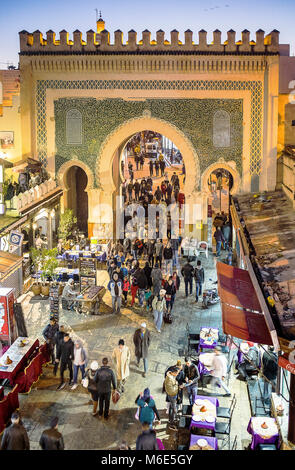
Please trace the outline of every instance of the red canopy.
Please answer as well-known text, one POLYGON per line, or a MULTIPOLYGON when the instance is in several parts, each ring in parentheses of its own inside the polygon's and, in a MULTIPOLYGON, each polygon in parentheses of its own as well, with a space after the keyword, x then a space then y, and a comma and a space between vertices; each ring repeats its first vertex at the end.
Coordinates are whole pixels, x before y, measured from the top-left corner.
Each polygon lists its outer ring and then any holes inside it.
POLYGON ((244 340, 262 344, 273 345, 272 340, 254 288, 250 277, 248 271, 243 270, 217 261, 217 273, 218 277, 219 293, 221 300, 222 310, 223 330, 225 334, 228 334, 244 340))
POLYGON ((254 311, 261 312, 261 307, 255 291, 248 271, 225 264, 226 263, 217 262, 217 268, 219 288, 220 293, 222 296, 222 301, 230 305, 254 311))

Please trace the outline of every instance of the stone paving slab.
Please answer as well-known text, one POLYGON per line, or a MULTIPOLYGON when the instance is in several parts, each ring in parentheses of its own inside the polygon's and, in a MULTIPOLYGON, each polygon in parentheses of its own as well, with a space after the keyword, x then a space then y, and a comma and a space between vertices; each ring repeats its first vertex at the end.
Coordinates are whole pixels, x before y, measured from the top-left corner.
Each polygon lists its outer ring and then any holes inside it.
MULTIPOLYGON (((68 385, 61 391, 56 390, 59 383, 59 375, 53 377, 51 364, 45 367, 41 378, 28 395, 20 395, 20 408, 31 442, 31 448, 39 449, 39 440, 41 433, 48 425, 51 417, 55 415, 59 416, 61 433, 63 433, 66 449, 115 449, 123 438, 134 449, 137 436, 140 432, 140 425, 135 419, 136 407, 135 402, 136 396, 148 386, 155 399, 162 421, 157 428, 157 436, 162 439, 166 449, 176 449, 176 433, 167 428, 166 398, 162 391, 163 375, 168 365, 175 364, 180 350, 184 351, 187 345, 186 328, 187 322, 197 333, 202 325, 222 328, 220 304, 203 310, 200 302, 196 305, 194 293, 186 299, 184 295, 184 284, 182 280, 180 290, 176 297, 173 313, 173 324, 164 324, 161 335, 155 331, 152 314, 145 310, 124 308, 121 315, 106 314, 95 317, 89 317, 66 311, 60 310, 60 321, 70 333, 73 339, 80 339, 88 349, 89 363, 93 360, 101 361, 104 356, 111 358, 111 354, 119 339, 124 338, 131 351, 130 376, 127 381, 124 394, 116 405, 111 403, 109 422, 91 415, 92 407, 89 403, 90 396, 80 383, 76 391, 71 391, 68 385), (138 369, 135 361, 133 341, 133 333, 144 319, 151 333, 151 345, 149 351, 149 370, 146 378, 142 378, 143 362, 138 369)), ((233 417, 232 426, 232 442, 236 434, 238 438, 238 450, 249 444, 250 438, 246 430, 250 415, 250 410, 246 384, 237 380, 232 374, 230 381, 231 393, 236 393, 238 401, 233 417)), ((29 297, 22 302, 29 336, 37 337, 43 342, 42 331, 48 322, 49 314, 49 302, 43 300, 37 303, 31 303, 29 297)), ((216 281, 215 258, 210 254, 209 258, 201 257, 205 272, 205 288, 211 284, 209 277, 216 281)), ((219 396, 220 406, 229 406, 230 398, 219 396)), ((199 388, 199 393, 205 395, 212 392, 209 387, 199 388)), ((107 293, 104 300, 110 304, 110 300, 107 293)), ((186 395, 183 404, 189 403, 186 395)))

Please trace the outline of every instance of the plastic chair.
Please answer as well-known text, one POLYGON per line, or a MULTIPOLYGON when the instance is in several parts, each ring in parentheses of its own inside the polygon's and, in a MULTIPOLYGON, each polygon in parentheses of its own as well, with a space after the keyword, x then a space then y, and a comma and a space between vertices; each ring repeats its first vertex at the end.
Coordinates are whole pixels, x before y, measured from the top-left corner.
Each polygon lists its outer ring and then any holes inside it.
POLYGON ((228 447, 230 450, 230 437, 231 427, 231 423, 233 412, 233 407, 228 421, 226 422, 216 422, 215 427, 215 434, 219 434, 223 436, 221 450, 228 442, 228 447))
POLYGON ((236 405, 237 400, 236 399, 236 394, 234 394, 234 395, 229 408, 225 407, 217 407, 217 417, 221 418, 230 419, 236 405))
POLYGON ((276 451, 277 449, 275 445, 273 444, 259 444, 258 446, 258 450, 274 450, 276 451))
POLYGON ((190 417, 182 416, 179 421, 178 428, 180 430, 185 429, 189 430, 191 419, 190 417))
POLYGON ((192 410, 193 406, 191 405, 183 405, 182 410, 182 416, 192 416, 192 410))
POLYGON ((233 450, 237 450, 237 435, 236 435, 233 442, 231 449, 233 452, 233 450))
POLYGON ((205 241, 200 241, 199 243, 198 241, 197 251, 197 255, 198 257, 200 253, 205 253, 206 258, 208 258, 208 243, 205 241))

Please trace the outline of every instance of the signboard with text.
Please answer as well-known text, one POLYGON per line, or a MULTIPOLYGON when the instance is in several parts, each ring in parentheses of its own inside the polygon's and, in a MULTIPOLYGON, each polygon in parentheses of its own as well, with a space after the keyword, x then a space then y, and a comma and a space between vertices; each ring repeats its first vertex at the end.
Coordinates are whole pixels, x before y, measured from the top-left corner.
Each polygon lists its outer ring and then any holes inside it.
POLYGON ((295 374, 295 363, 291 363, 285 355, 283 355, 278 358, 278 365, 283 368, 290 372, 290 373, 295 374))

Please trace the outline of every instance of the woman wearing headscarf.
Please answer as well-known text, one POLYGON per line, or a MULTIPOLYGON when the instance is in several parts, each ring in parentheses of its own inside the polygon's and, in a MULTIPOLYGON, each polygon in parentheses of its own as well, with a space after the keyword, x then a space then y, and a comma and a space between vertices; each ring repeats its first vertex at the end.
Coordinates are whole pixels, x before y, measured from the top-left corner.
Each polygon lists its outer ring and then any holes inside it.
POLYGON ((94 417, 97 413, 98 401, 98 396, 97 385, 95 381, 94 382, 94 378, 98 369, 98 362, 96 361, 92 361, 90 365, 90 367, 86 372, 84 380, 88 378, 88 383, 87 387, 88 391, 91 395, 93 403, 93 410, 92 414, 94 417))
POLYGON ((135 401, 139 408, 139 420, 141 423, 148 422, 151 428, 153 423, 155 416, 160 423, 160 419, 158 411, 156 407, 154 399, 151 397, 149 388, 146 388, 143 393, 139 394, 135 401))

